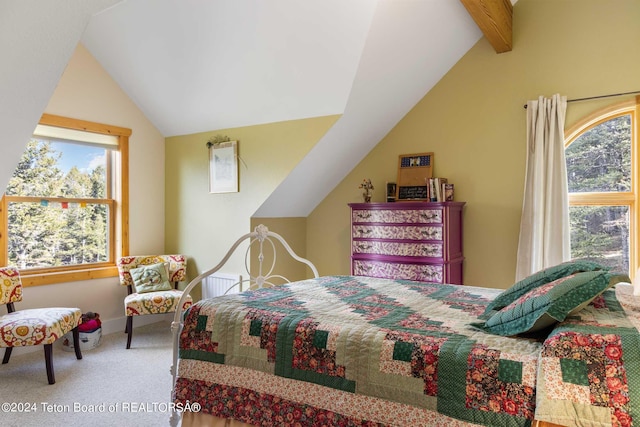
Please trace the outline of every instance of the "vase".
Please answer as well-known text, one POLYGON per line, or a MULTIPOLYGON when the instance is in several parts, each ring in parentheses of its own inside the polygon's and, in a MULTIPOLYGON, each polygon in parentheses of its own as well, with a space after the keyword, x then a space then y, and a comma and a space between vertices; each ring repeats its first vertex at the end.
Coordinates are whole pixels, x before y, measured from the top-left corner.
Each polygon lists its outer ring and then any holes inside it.
POLYGON ((367 191, 363 192, 363 197, 364 203, 370 203, 371 201, 372 194, 368 189, 367 191))

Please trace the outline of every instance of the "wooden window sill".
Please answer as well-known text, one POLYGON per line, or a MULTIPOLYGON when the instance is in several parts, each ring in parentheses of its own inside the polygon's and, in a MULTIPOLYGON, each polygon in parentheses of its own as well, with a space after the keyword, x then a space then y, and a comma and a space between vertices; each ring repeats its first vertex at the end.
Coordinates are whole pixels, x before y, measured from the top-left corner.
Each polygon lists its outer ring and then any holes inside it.
POLYGON ((58 271, 47 271, 49 272, 24 270, 19 273, 24 287, 56 284, 61 283, 94 279, 118 276, 118 271, 116 265, 108 266, 88 268, 82 268, 70 270, 58 271))

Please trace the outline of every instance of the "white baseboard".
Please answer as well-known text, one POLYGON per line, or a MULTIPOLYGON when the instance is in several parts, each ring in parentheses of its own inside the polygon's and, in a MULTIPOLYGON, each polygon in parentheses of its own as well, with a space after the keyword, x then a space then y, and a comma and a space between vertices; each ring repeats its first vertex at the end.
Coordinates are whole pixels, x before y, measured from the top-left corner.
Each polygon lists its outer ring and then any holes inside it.
MULTIPOLYGON (((126 346, 126 342, 127 336, 124 332, 126 323, 126 315, 119 318, 106 320, 101 322, 102 336, 115 333, 122 334, 123 347, 126 346)), ((133 325, 135 338, 135 329, 142 326, 160 322, 166 322, 169 329, 175 313, 168 313, 166 314, 161 314, 142 316, 134 316, 133 325)), ((44 358, 44 352, 42 344, 37 346, 14 347, 11 357, 34 352, 42 352, 44 358)), ((61 346, 61 340, 57 340, 54 344, 54 360, 55 358, 55 352, 59 350, 62 351, 61 346)), ((0 350, 0 358, 4 356, 4 352, 0 350)))
MULTIPOLYGON (((168 322, 170 324, 173 320, 174 313, 168 313, 166 314, 161 314, 141 316, 134 316, 133 321, 134 333, 136 328, 147 325, 160 322, 168 322)), ((102 321, 101 328, 102 326, 102 334, 104 335, 121 332, 126 341, 126 334, 124 333, 126 322, 126 315, 119 318, 102 321)))

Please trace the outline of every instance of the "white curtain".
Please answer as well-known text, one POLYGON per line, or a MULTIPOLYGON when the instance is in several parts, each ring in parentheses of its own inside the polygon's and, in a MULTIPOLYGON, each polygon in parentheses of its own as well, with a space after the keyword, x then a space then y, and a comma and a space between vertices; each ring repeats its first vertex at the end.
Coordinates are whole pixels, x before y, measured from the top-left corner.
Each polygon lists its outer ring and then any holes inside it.
POLYGON ((564 148, 564 129, 567 100, 556 93, 551 99, 540 97, 527 103, 527 150, 525 188, 516 267, 516 281, 542 269, 570 259, 570 243, 567 177, 564 148))

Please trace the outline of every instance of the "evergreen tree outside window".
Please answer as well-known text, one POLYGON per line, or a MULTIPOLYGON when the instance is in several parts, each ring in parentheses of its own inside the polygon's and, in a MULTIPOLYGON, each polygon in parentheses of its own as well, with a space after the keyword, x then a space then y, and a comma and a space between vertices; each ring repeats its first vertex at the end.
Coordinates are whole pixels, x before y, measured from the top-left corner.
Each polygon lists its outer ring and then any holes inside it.
POLYGON ((131 132, 127 129, 44 114, 8 185, 0 206, 0 261, 4 265, 14 265, 19 267, 25 286, 112 276, 117 275, 116 257, 127 254, 128 248, 127 232, 128 138, 131 132))
POLYGON ((637 103, 633 102, 607 109, 583 121, 567 136, 565 150, 569 197, 569 210, 571 233, 571 258, 596 258, 617 272, 632 273, 638 268, 638 238, 635 231, 639 222, 637 204, 638 178, 638 166, 637 103))

